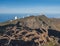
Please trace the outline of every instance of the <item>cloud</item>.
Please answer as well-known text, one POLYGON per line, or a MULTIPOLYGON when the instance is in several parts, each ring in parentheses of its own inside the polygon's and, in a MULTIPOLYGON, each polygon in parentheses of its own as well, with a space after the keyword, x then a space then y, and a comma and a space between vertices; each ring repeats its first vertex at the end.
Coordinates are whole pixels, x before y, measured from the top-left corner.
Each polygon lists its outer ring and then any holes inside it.
POLYGON ((58 6, 39 6, 35 7, 23 7, 19 8, 21 7, 17 8, 18 7, 14 8, 2 7, 0 7, 0 13, 40 13, 51 14, 55 14, 53 13, 59 14, 60 12, 60 7, 58 6))

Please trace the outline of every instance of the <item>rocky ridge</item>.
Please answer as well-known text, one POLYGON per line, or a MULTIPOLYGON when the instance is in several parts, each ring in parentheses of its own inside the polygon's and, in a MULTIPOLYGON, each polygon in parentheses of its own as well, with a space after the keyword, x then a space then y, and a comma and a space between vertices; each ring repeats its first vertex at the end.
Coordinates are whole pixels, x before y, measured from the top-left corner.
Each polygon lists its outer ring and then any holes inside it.
POLYGON ((15 20, 14 19, 11 23, 10 21, 3 23, 0 24, 0 46, 59 46, 59 45, 60 39, 59 41, 60 37, 59 35, 60 33, 59 31, 56 30, 58 30, 54 24, 52 20, 43 15, 39 16, 32 16, 19 19, 15 20))

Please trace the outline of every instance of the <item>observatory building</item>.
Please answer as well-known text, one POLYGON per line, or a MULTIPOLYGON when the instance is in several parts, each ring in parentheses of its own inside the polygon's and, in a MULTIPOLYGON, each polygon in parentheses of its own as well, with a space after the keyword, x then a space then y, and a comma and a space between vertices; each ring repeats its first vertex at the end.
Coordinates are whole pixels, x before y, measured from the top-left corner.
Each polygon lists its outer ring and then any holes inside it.
POLYGON ((18 19, 17 15, 16 17, 15 15, 15 20, 18 19))

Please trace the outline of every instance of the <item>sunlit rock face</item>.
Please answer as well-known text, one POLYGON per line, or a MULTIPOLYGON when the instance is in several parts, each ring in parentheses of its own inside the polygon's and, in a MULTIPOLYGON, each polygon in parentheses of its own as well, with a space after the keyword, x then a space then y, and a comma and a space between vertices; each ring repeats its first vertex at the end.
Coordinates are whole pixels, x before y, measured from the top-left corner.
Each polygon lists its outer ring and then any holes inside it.
POLYGON ((60 41, 59 38, 60 40, 60 35, 59 37, 60 32, 59 31, 54 28, 56 28, 54 24, 51 19, 46 17, 47 16, 41 15, 43 16, 32 16, 19 19, 13 20, 12 22, 8 21, 10 22, 7 22, 0 24, 0 46, 47 46, 51 45, 49 46, 59 45, 60 41))

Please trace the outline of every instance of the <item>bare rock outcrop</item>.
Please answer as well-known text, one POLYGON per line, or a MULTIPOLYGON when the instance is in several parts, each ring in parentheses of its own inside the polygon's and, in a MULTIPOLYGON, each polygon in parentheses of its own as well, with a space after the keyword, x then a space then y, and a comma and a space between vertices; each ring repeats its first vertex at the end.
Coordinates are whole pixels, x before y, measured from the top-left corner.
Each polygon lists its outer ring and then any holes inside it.
MULTIPOLYGON (((49 29, 55 29, 55 27, 52 24, 51 20, 45 16, 43 15, 42 16, 30 16, 30 17, 22 18, 22 19, 15 20, 8 24, 5 24, 4 25, 2 24, 2 26, 0 26, 0 46, 46 46, 46 45, 49 46, 51 44, 53 46, 59 43, 58 42, 56 42, 56 38, 55 39, 56 35, 55 34, 53 34, 54 33, 54 30, 51 30, 51 32, 50 31, 49 29), (51 36, 54 36, 54 37, 51 37, 51 36), (52 34, 51 32, 53 32, 52 34), (55 43, 54 43, 55 42, 55 43)), ((58 36, 57 38, 59 38, 58 36)))

